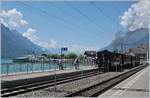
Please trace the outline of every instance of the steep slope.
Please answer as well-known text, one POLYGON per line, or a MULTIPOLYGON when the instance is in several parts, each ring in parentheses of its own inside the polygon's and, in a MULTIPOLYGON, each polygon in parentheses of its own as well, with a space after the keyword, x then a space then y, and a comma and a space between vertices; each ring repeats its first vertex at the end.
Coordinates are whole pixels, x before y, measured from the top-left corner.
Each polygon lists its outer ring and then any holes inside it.
MULTIPOLYGON (((149 30, 146 28, 141 28, 143 29, 139 29, 137 30, 132 32, 130 31, 125 34, 124 38, 123 47, 127 49, 129 48, 136 47, 142 44, 149 44, 149 30)), ((113 44, 112 43, 102 49, 99 50, 107 49, 112 51, 113 49, 113 44)), ((120 47, 117 48, 120 49, 120 47)))
POLYGON ((135 31, 131 32, 127 32, 127 33, 124 38, 125 42, 125 43, 134 44, 132 43, 141 44, 142 43, 147 44, 149 39, 149 33, 148 29, 144 28, 140 29, 139 29, 135 31))
POLYGON ((19 33, 15 30, 10 30, 10 29, 6 27, 2 24, 1 27, 1 54, 2 58, 9 58, 23 55, 27 54, 31 54, 34 50, 37 53, 41 52, 41 48, 32 43, 31 41, 24 37, 19 33))

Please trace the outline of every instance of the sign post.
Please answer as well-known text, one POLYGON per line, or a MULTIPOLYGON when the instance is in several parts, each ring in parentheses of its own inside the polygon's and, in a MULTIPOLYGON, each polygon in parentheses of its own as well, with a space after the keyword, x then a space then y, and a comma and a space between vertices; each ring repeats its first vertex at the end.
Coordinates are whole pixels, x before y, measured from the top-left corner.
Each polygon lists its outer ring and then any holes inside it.
POLYGON ((66 47, 62 47, 61 50, 61 56, 63 51, 68 51, 68 48, 66 47))

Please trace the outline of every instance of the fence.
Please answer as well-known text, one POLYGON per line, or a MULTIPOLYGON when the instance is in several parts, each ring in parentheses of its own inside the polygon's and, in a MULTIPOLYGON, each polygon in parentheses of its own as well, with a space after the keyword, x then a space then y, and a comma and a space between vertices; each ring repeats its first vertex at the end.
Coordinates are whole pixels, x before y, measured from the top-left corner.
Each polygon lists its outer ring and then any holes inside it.
MULTIPOLYGON (((59 70, 59 64, 56 62, 50 62, 48 63, 3 63, 1 66, 1 74, 4 75, 16 74, 25 73, 41 72, 49 71, 58 70, 59 70)), ((95 66, 95 63, 93 59, 89 58, 83 58, 85 59, 80 59, 79 61, 79 65, 80 69, 84 69, 85 67, 83 66, 95 66)), ((74 69, 74 64, 73 60, 67 60, 62 63, 64 70, 69 69, 74 69)))

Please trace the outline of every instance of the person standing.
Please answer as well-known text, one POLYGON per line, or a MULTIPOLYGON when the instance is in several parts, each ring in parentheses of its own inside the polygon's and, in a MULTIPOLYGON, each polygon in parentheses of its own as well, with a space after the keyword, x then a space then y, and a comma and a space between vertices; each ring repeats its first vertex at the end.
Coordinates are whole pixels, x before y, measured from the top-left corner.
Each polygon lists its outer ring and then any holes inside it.
POLYGON ((79 70, 79 60, 77 58, 74 63, 76 71, 77 70, 79 70))
POLYGON ((63 64, 61 60, 60 60, 58 64, 59 66, 59 70, 63 70, 63 64))

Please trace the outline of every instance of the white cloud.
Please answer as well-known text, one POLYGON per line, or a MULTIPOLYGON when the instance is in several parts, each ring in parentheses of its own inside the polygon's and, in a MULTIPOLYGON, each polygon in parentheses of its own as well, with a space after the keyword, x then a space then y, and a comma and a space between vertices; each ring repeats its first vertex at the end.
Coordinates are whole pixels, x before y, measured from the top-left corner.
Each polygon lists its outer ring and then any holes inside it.
POLYGON ((11 29, 18 29, 18 28, 26 26, 28 23, 27 21, 23 19, 23 17, 22 13, 18 11, 14 8, 15 9, 11 9, 7 11, 5 10, 0 10, 0 22, 5 25, 5 26, 10 28, 11 29))
POLYGON ((58 43, 54 40, 52 39, 48 42, 41 42, 40 40, 39 46, 46 48, 56 48, 57 44, 58 43))
POLYGON ((37 42, 38 39, 39 41, 39 38, 35 35, 36 31, 35 29, 29 28, 28 28, 27 32, 23 33, 23 36, 28 38, 30 40, 35 43, 37 42))
MULTIPOLYGON (((15 9, 11 9, 7 11, 5 10, 0 10, 0 23, 4 24, 5 26, 11 29, 17 29, 21 27, 23 27, 29 24, 28 23, 27 21, 23 19, 23 15, 22 13, 18 11, 14 8, 15 9)), ((35 44, 44 48, 52 48, 56 47, 57 42, 56 41, 52 39, 48 42, 44 42, 40 40, 40 39, 36 34, 37 31, 36 30, 32 28, 28 28, 26 32, 22 34, 23 36, 27 38, 32 42, 35 44)))
MULTIPOLYGON (((19 29, 17 28, 23 27, 29 24, 28 23, 27 21, 23 19, 23 15, 22 13, 18 11, 14 8, 15 9, 11 9, 7 11, 5 10, 0 10, 0 22, 4 24, 7 27, 11 29, 19 29)), ((40 39, 36 34, 37 32, 36 30, 30 27, 31 28, 28 28, 26 32, 22 34, 23 36, 27 38, 32 42, 37 45, 44 48, 52 48, 61 47, 59 46, 58 46, 56 41, 54 39, 50 39, 49 42, 45 42, 41 40, 40 39)), ((76 45, 70 45, 66 46, 70 49, 68 50, 72 52, 77 52, 82 53, 87 50, 96 50, 100 48, 96 47, 91 47, 79 45, 75 44, 76 45)))
POLYGON ((128 10, 129 11, 123 12, 125 13, 121 16, 120 17, 121 21, 120 24, 124 27, 131 31, 133 31, 144 27, 148 27, 149 23, 148 21, 150 18, 150 1, 148 0, 140 0, 139 2, 132 5, 131 6, 128 10))
MULTIPOLYGON (((31 28, 28 28, 27 32, 23 33, 23 36, 27 38, 35 44, 44 48, 51 48, 64 47, 62 46, 57 44, 57 42, 53 39, 52 39, 48 42, 41 41, 37 35, 36 34, 36 30, 31 28)), ((75 44, 73 45, 68 45, 64 46, 69 48, 69 50, 67 51, 74 52, 83 53, 88 50, 97 50, 100 48, 96 47, 92 47, 86 46, 75 44)))
POLYGON ((44 48, 55 48, 57 44, 57 42, 56 41, 52 39, 48 42, 44 42, 40 40, 38 36, 36 34, 36 30, 31 28, 28 28, 27 32, 23 33, 23 36, 27 38, 32 42, 37 45, 44 48))

